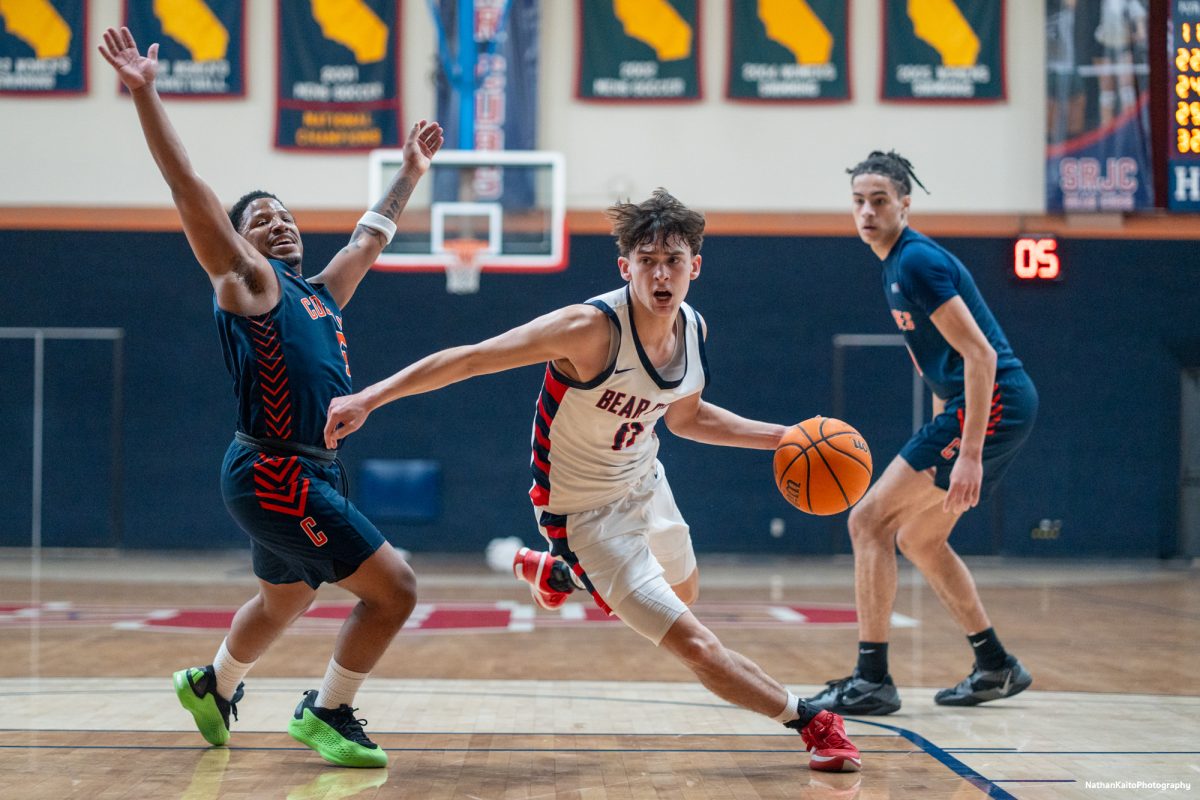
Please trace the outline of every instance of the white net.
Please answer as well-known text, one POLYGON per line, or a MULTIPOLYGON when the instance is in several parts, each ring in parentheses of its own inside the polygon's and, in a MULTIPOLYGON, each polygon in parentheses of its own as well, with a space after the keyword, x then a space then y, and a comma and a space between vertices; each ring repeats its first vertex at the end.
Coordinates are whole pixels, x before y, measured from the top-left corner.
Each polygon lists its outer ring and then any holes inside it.
POLYGON ((459 239, 444 242, 444 247, 453 258, 445 267, 447 292, 451 294, 472 294, 478 292, 481 269, 479 258, 488 246, 486 241, 470 239, 459 239))

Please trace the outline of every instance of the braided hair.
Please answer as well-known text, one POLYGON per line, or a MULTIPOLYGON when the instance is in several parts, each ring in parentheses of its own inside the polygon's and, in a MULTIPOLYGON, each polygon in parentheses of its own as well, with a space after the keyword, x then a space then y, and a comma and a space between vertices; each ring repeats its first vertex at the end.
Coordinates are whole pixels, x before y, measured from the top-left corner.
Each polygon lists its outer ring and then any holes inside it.
POLYGON ((879 151, 872 151, 865 160, 846 170, 852 180, 859 175, 868 174, 877 174, 892 180, 901 198, 910 195, 913 181, 929 195, 929 191, 916 176, 910 161, 892 149, 886 153, 879 151))

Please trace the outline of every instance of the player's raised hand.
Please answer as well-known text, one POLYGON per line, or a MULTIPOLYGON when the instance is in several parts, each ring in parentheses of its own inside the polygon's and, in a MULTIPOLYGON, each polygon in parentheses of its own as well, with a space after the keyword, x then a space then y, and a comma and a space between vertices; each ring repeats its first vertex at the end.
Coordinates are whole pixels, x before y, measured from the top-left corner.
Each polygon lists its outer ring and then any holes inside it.
POLYGON ((119 32, 110 27, 103 34, 104 43, 98 47, 101 54, 116 71, 120 80, 131 91, 142 88, 153 82, 156 76, 158 60, 158 43, 151 44, 145 57, 140 54, 130 31, 126 27, 122 27, 119 32))
POLYGON ((338 446, 338 442, 362 426, 370 412, 369 408, 360 393, 332 398, 329 406, 326 423, 323 434, 327 449, 334 449, 338 446))
POLYGON ((412 127, 403 147, 405 164, 417 170, 423 175, 429 168, 432 158, 441 147, 444 141, 444 131, 436 121, 421 120, 412 127))
POLYGON ((975 459, 964 458, 960 455, 952 468, 948 490, 943 502, 943 510, 949 513, 960 514, 978 505, 980 498, 983 473, 982 463, 975 459))

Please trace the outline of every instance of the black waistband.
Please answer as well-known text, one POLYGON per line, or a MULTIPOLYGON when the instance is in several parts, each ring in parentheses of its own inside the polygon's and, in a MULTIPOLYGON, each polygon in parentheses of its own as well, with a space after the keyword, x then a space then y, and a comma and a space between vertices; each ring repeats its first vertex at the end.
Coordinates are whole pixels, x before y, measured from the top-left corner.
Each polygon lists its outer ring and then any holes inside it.
POLYGON ((235 440, 249 449, 271 455, 279 456, 284 455, 297 455, 316 460, 331 465, 337 458, 337 451, 310 445, 282 440, 272 439, 261 439, 250 436, 240 431, 235 431, 235 440))

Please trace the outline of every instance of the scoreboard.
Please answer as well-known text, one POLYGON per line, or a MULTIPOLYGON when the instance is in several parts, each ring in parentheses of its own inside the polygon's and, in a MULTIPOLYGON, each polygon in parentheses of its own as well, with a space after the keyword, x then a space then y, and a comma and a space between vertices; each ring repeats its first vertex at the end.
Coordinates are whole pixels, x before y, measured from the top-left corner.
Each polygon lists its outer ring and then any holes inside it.
POLYGON ((1167 157, 1168 179, 1168 209, 1184 211, 1200 211, 1200 0, 1172 0, 1168 39, 1170 79, 1174 114, 1170 122, 1172 133, 1167 157))

